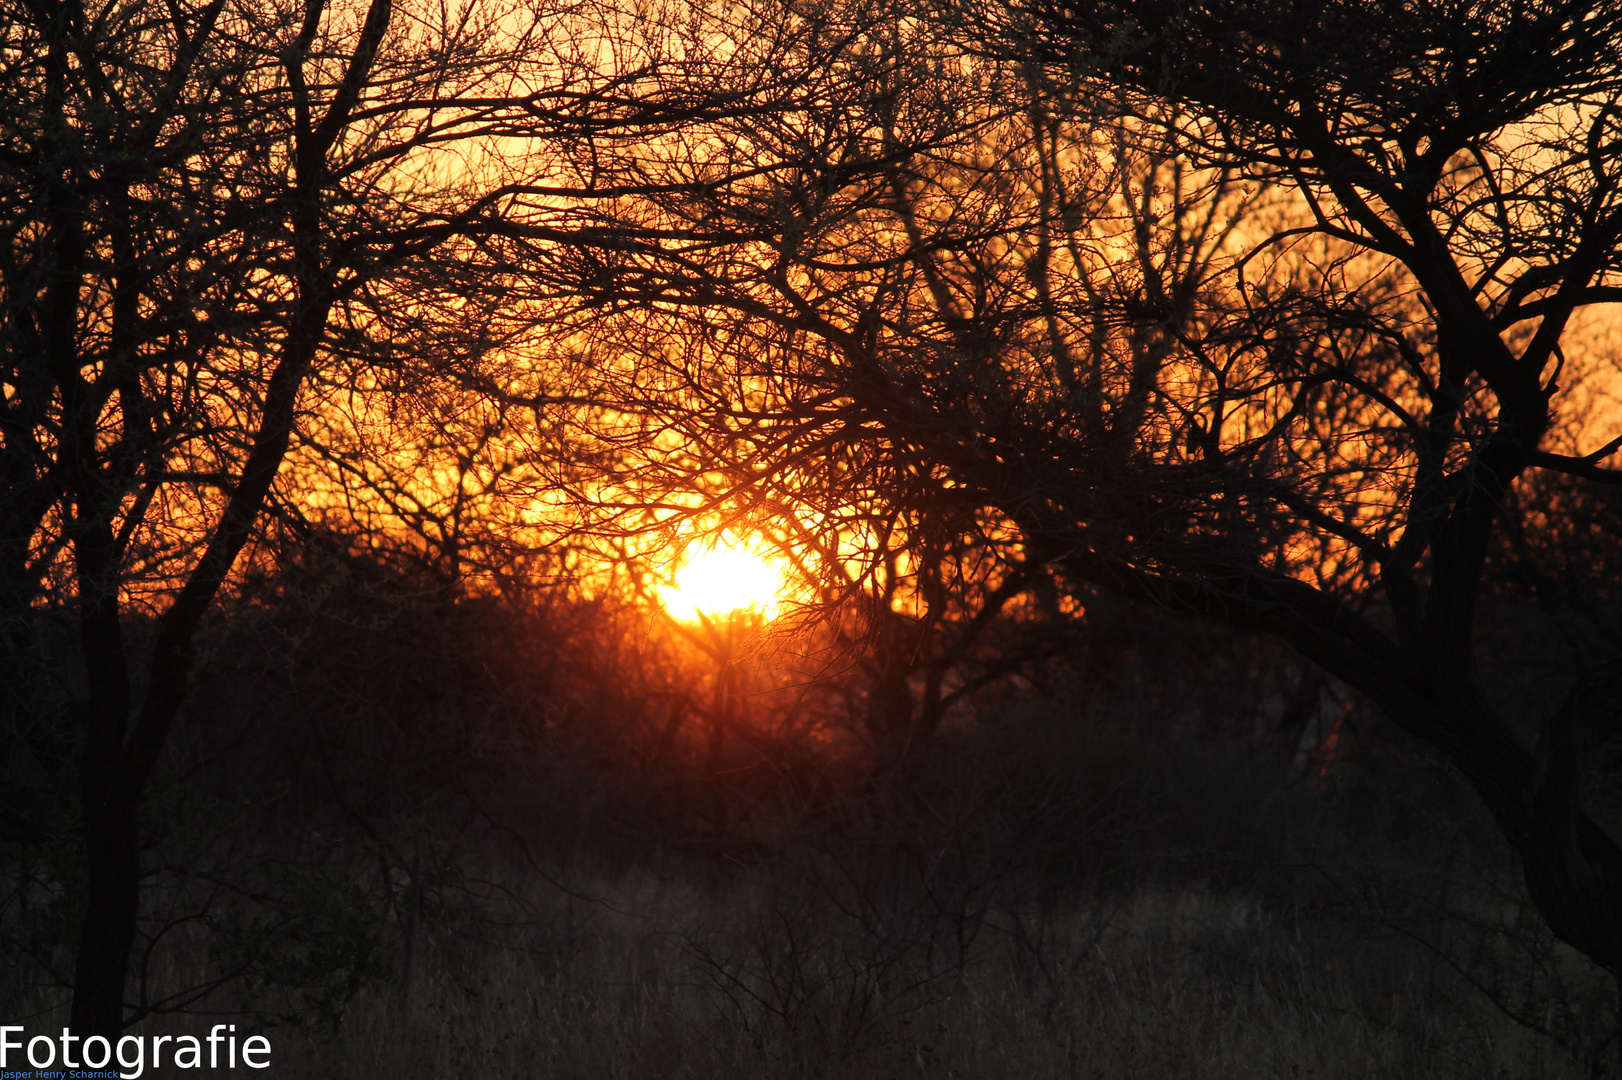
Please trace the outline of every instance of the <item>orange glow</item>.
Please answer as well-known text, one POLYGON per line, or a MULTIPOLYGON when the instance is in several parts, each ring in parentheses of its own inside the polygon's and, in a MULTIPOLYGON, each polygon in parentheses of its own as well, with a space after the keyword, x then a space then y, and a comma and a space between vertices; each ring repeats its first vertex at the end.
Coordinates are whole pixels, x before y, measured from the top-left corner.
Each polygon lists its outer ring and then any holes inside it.
POLYGON ((700 615, 715 617, 738 611, 756 611, 769 618, 774 614, 785 588, 785 581, 777 561, 764 554, 727 543, 721 543, 709 547, 689 549, 673 576, 673 583, 659 588, 659 599, 668 614, 679 621, 696 621, 700 615))

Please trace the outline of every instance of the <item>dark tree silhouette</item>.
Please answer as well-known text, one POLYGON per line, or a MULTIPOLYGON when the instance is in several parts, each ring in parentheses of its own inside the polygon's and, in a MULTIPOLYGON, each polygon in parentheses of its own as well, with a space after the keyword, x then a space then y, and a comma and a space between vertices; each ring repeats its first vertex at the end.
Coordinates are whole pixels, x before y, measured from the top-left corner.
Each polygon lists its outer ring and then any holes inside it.
POLYGON ((127 1021, 124 986, 141 903, 140 807, 187 692, 197 632, 269 506, 296 514, 302 493, 278 490, 278 478, 314 408, 308 386, 347 382, 355 392, 398 381, 404 357, 444 373, 479 360, 494 344, 476 333, 492 277, 481 239, 517 229, 538 245, 569 236, 550 199, 555 143, 647 137, 659 120, 697 108, 653 40, 580 6, 458 5, 210 0, 155 5, 16 0, 0 16, 5 103, 0 106, 0 281, 0 610, 8 719, 17 724, 38 621, 47 608, 72 610, 82 666, 80 800, 87 885, 70 1020, 80 1034, 113 1034, 127 1021))
MULTIPOLYGON (((1483 691, 1473 644, 1484 565, 1511 489, 1526 470, 1549 470, 1603 485, 1622 482, 1622 472, 1603 467, 1622 439, 1561 453, 1555 421, 1583 372, 1567 359, 1585 310, 1622 299, 1622 132, 1616 121, 1622 82, 1622 18, 1611 5, 1554 1, 1507 5, 1449 2, 1408 5, 1257 3, 1012 6, 1002 37, 1016 52, 1089 80, 1178 103, 1197 120, 1169 132, 1175 147, 1191 157, 1292 191, 1312 215, 1296 232, 1343 252, 1341 263, 1380 262, 1406 295, 1401 306, 1369 302, 1370 270, 1318 294, 1336 299, 1330 317, 1388 343, 1359 355, 1271 331, 1301 388, 1338 386, 1380 417, 1378 437, 1400 455, 1365 484, 1315 499, 1296 471, 1266 462, 1271 502, 1304 530, 1340 537, 1367 575, 1363 588, 1338 593, 1276 576, 1267 565, 1149 567, 1099 550, 1068 557, 1090 579, 1273 630, 1377 701, 1400 724, 1440 749, 1468 779, 1522 860, 1530 895, 1556 934, 1622 979, 1622 849, 1585 814, 1580 799, 1589 731, 1617 708, 1613 676, 1602 666, 1579 672, 1570 699, 1542 717, 1532 746, 1483 691), (1396 386, 1368 358, 1392 351, 1405 374, 1396 386), (1372 482, 1383 483, 1384 513, 1368 513, 1372 482)), ((1210 456, 1218 478, 1254 473, 1262 458, 1218 448, 1210 456)), ((1290 328, 1297 300, 1264 296, 1251 301, 1259 314, 1290 328)), ((1344 444, 1364 435, 1356 423, 1335 434, 1344 444)), ((1347 446, 1337 455, 1353 466, 1365 454, 1347 446)), ((1318 395, 1297 392, 1306 412, 1318 395)))
MULTIPOLYGON (((1588 731, 1616 702, 1603 667, 1573 667, 1570 699, 1536 717, 1505 716, 1484 690, 1474 644, 1485 562, 1509 494, 1530 469, 1604 485, 1622 478, 1602 464, 1622 443, 1556 423, 1607 359, 1584 346, 1584 312, 1622 298, 1622 18, 1607 4, 1168 3, 1012 6, 991 22, 975 14, 959 50, 939 25, 880 20, 856 31, 824 11, 826 33, 853 42, 832 89, 794 116, 715 132, 710 157, 643 155, 638 167, 687 185, 602 218, 618 244, 575 253, 572 282, 602 308, 637 312, 599 331, 621 359, 620 394, 669 425, 642 478, 685 491, 709 512, 795 516, 810 534, 857 506, 943 507, 1027 564, 1057 568, 1072 582, 1274 634, 1371 698, 1460 769, 1521 859, 1532 900, 1558 936, 1622 976, 1622 851, 1580 804, 1588 731)), ((917 542, 905 530, 865 529, 831 561, 873 567, 917 542)))

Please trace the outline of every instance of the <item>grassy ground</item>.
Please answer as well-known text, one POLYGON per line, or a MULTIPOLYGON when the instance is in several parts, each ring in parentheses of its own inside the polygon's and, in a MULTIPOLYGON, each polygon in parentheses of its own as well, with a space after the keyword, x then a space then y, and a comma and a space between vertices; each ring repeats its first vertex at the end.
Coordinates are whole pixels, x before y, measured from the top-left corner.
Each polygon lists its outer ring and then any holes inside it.
POLYGON ((565 1078, 808 1077, 851 1078, 952 1077, 1017 1080, 1041 1078, 1514 1078, 1579 1076, 1572 1059, 1479 1000, 1442 992, 1420 958, 1373 939, 1334 953, 1304 945, 1309 925, 1271 918, 1244 894, 1152 890, 1031 916, 1017 931, 1004 915, 972 945, 943 965, 920 952, 899 962, 861 934, 856 920, 828 909, 800 922, 746 886, 701 892, 647 876, 603 888, 603 904, 556 896, 546 921, 507 936, 503 949, 447 940, 435 944, 409 986, 365 995, 335 1036, 277 1036, 279 1075, 305 1077, 532 1077, 565 1078))
MULTIPOLYGON (((197 1002, 198 1012, 143 1020, 135 1033, 204 1033, 217 1022, 260 1031, 258 1012, 299 1016, 269 1028, 273 1067, 263 1075, 314 1080, 773 1078, 1029 1080, 1246 1077, 1477 1080, 1614 1076, 1615 995, 1608 981, 1529 919, 1513 864, 1469 800, 1423 759, 1349 757, 1322 775, 1293 775, 1278 755, 1214 739, 1086 718, 1054 705, 952 738, 901 794, 854 788, 830 799, 763 803, 690 786, 661 789, 639 774, 597 775, 570 761, 524 761, 453 800, 364 804, 351 783, 343 818, 322 802, 266 801, 263 822, 223 816, 224 796, 166 811, 178 824, 149 854, 148 930, 169 926, 145 974, 148 1000, 203 983, 239 963, 254 973, 197 1002)), ((33 964, 13 963, 0 989, 6 1022, 54 1031, 66 1022, 61 984, 71 967, 71 877, 52 863, 9 865, 17 888, 0 912, 12 941, 33 943, 33 964)), ((198 1070, 147 1070, 145 1076, 197 1076, 198 1070)))

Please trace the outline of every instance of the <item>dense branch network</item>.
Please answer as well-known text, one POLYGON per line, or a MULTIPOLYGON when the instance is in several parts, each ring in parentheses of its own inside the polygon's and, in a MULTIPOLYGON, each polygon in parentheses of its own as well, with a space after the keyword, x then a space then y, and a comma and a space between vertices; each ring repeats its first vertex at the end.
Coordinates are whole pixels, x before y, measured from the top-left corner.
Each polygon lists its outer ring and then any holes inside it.
POLYGON ((933 550, 966 568, 996 552, 1003 568, 964 570, 964 618, 1034 566, 1070 582, 1272 632, 1366 693, 1455 761, 1525 860, 1532 892, 1559 935, 1622 972, 1622 853, 1555 787, 1570 769, 1580 709, 1545 718, 1538 753, 1565 762, 1553 773, 1485 694, 1472 641, 1486 560, 1508 500, 1530 469, 1610 484, 1613 441, 1590 453, 1565 453, 1557 413, 1598 360, 1581 352, 1582 312, 1616 299, 1622 260, 1617 102, 1622 20, 1603 6, 1550 2, 1509 7, 1443 2, 1402 8, 1259 2, 1020 7, 971 17, 966 49, 942 20, 863 24, 814 108, 711 126, 628 160, 651 194, 597 211, 607 244, 537 268, 599 312, 588 378, 640 420, 625 430, 637 464, 621 486, 650 510, 793 522, 777 531, 838 595, 842 578, 879 583, 891 566, 909 582, 884 602, 926 619, 933 550))

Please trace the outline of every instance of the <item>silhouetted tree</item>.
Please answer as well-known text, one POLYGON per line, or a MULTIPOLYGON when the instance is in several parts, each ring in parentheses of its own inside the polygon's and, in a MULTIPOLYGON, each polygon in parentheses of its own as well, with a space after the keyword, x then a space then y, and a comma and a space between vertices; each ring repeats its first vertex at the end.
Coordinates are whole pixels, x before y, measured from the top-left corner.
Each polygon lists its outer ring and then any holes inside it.
MULTIPOLYGON (((796 514, 808 531, 856 506, 949 504, 1026 562, 1127 597, 1272 633, 1380 704, 1398 723, 1442 752, 1473 786, 1522 861, 1531 897, 1558 936, 1622 975, 1622 851, 1581 805, 1587 731, 1616 700, 1600 670, 1577 672, 1569 700, 1537 717, 1505 716, 1484 690, 1474 644, 1485 561, 1511 490, 1528 469, 1609 485, 1622 477, 1601 464, 1622 442, 1573 447, 1554 421, 1604 358, 1583 348, 1582 313, 1622 297, 1622 18, 1608 4, 1165 3, 1012 6, 954 48, 939 24, 895 19, 847 35, 846 77, 789 122, 731 128, 713 138, 715 156, 756 164, 747 174, 692 154, 640 159, 690 184, 603 220, 622 243, 579 254, 575 286, 601 306, 636 311, 636 325, 603 332, 625 359, 632 401, 669 419, 649 477, 695 476, 696 505, 741 516, 796 514)), ((875 567, 909 538, 871 528, 829 557, 875 567)), ((830 37, 849 25, 819 8, 830 37)))
MULTIPOLYGON (((980 687, 1049 652, 1064 621, 1045 558, 1033 558, 1006 516, 945 472, 911 438, 849 391, 856 382, 883 393, 876 380, 904 354, 924 392, 955 398, 959 389, 926 366, 961 348, 1024 348, 1013 339, 1041 330, 1021 288, 1033 252, 1008 240, 1046 213, 1030 186, 1079 145, 1018 71, 966 58, 928 24, 908 23, 883 4, 799 6, 781 17, 798 30, 794 67, 805 90, 780 110, 695 123, 668 141, 595 163, 637 179, 636 197, 581 209, 595 224, 588 239, 557 257, 515 258, 534 279, 584 302, 573 354, 581 393, 602 404, 590 427, 610 448, 606 481, 587 487, 603 528, 647 531, 720 527, 760 531, 788 556, 829 621, 816 636, 825 674, 858 675, 854 723, 884 771, 926 746, 949 709, 980 687)), ((1095 183, 1092 148, 1082 147, 1083 167, 1061 162, 1059 184, 1095 183)), ((1080 221, 1048 223, 1074 243, 1090 246, 1091 208, 1080 221)), ((1057 285, 1068 305, 1092 277, 1057 285)))
MULTIPOLYGON (((1311 214, 1293 235, 1313 238, 1331 258, 1305 259, 1302 299, 1235 287, 1274 326, 1257 344, 1286 346, 1272 369, 1289 382, 1304 428, 1330 388, 1356 402, 1357 414, 1325 432, 1334 450, 1305 469, 1278 459, 1288 436, 1216 446, 1206 456, 1223 496, 1258 478, 1261 498, 1236 524, 1281 515, 1303 533, 1339 537, 1363 579, 1356 588, 1311 587, 1261 560, 1234 558, 1157 566, 1096 549, 1066 558, 1089 579, 1272 630, 1380 703, 1397 722, 1440 749, 1466 776, 1522 860, 1530 894, 1556 934, 1622 978, 1622 849, 1591 820, 1581 802, 1589 730, 1617 707, 1611 675, 1583 670, 1568 701, 1539 718, 1533 745, 1484 693, 1473 646, 1484 562, 1514 483, 1527 469, 1555 471, 1598 484, 1622 483, 1622 473, 1601 466, 1622 439, 1563 453, 1555 421, 1582 377, 1578 322, 1585 310, 1622 299, 1621 139, 1616 117, 1622 85, 1622 17, 1608 4, 1554 2, 1508 5, 1447 2, 1410 5, 1259 3, 1094 5, 1086 9, 1012 4, 1005 39, 1020 54, 1135 95, 1176 102, 1196 119, 1169 131, 1174 146, 1194 159, 1290 190, 1311 214), (1367 337, 1354 351, 1324 333, 1300 334, 1323 318, 1367 337), (1345 476, 1319 495, 1312 479, 1342 469, 1345 476), (1384 278, 1397 295, 1383 304, 1369 289, 1384 278)), ((1289 240, 1278 234, 1263 251, 1282 251, 1289 240)))
MULTIPOLYGON (((650 136, 659 118, 691 112, 699 100, 650 36, 578 6, 204 0, 161 5, 15 0, 0 17, 5 102, 0 105, 0 281, 0 613, 10 710, 32 707, 12 691, 35 656, 36 628, 46 609, 72 609, 82 667, 80 801, 87 880, 71 1019, 80 1034, 112 1034, 126 1022, 124 987, 141 902, 140 807, 187 691, 197 632, 269 506, 291 517, 321 501, 313 486, 278 491, 278 480, 303 431, 339 423, 310 387, 396 390, 408 357, 442 373, 470 371, 493 347, 476 332, 496 307, 486 238, 516 229, 540 245, 569 237, 552 201, 555 186, 589 190, 593 178, 552 172, 556 142, 650 136)), ((381 409, 371 436, 402 429, 381 409)))

